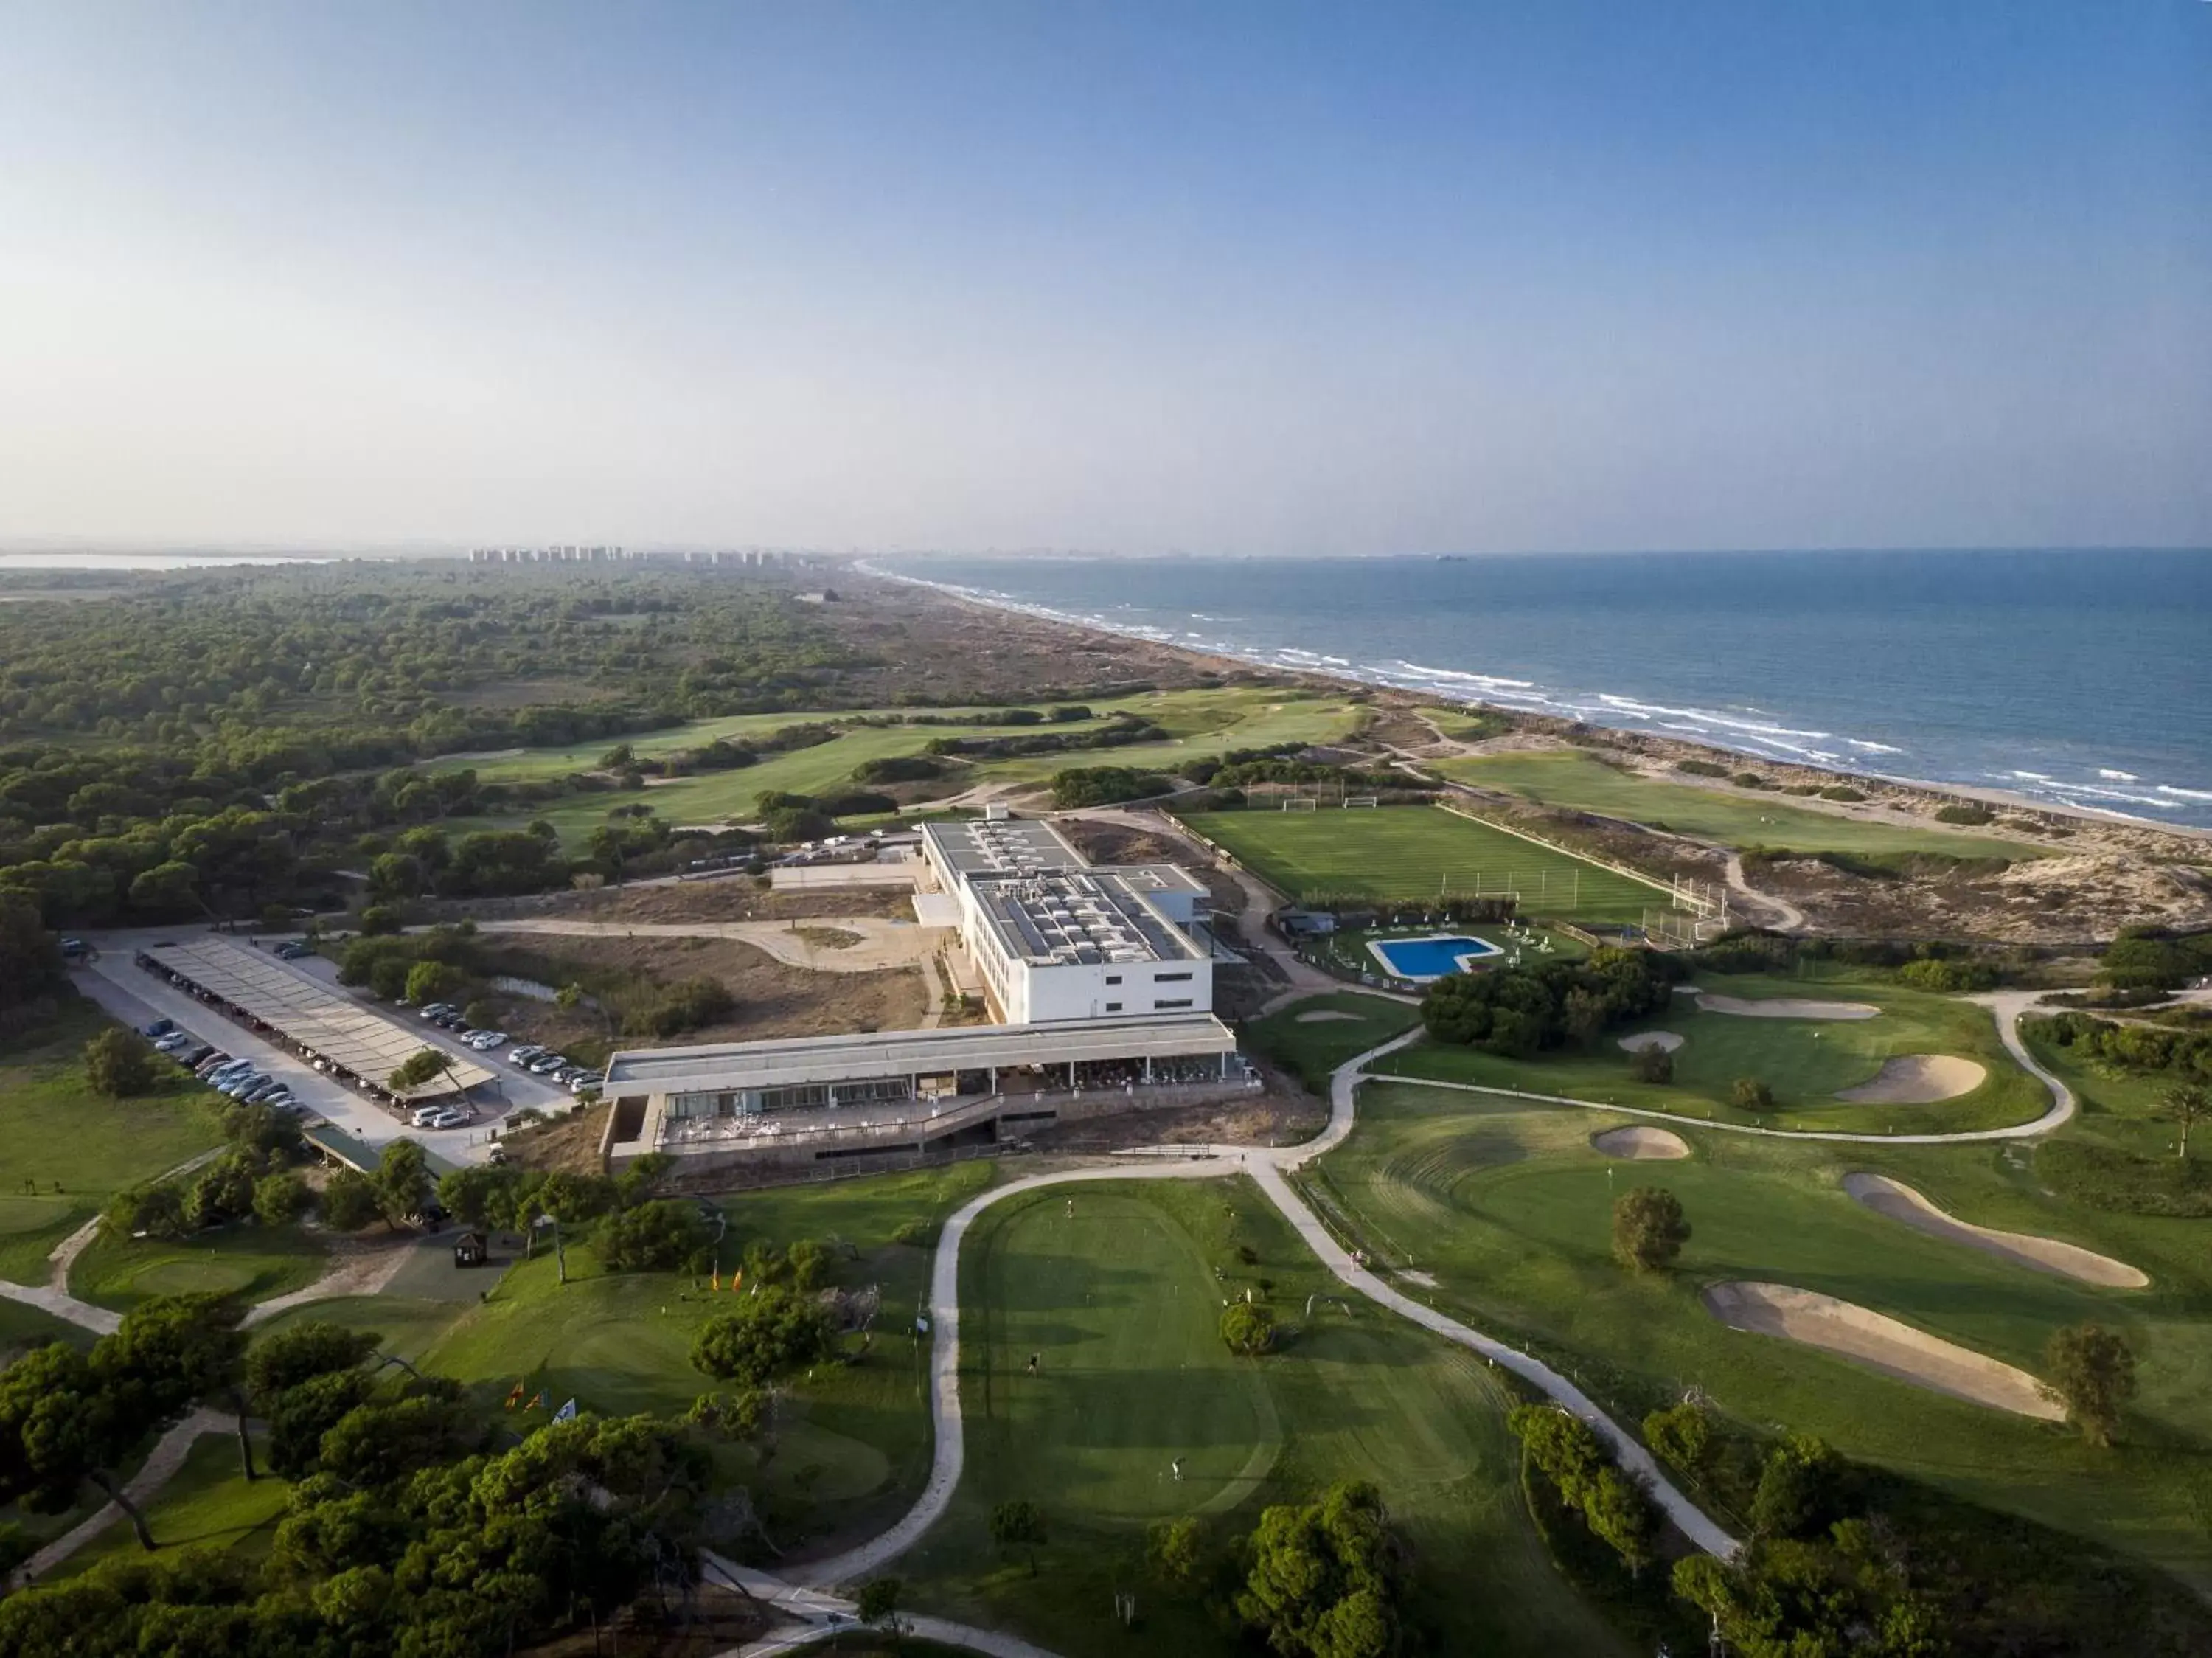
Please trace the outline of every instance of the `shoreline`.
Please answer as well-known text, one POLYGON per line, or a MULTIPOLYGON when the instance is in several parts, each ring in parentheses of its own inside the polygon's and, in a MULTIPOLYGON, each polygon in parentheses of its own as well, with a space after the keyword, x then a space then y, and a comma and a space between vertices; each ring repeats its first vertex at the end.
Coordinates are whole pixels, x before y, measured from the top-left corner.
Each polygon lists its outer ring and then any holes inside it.
MULTIPOLYGON (((1419 691, 1355 671, 1354 665, 1340 659, 1320 659, 1324 665, 1289 664, 1239 651, 1190 646, 1159 636, 1159 629, 1117 628, 1110 624, 891 570, 862 558, 851 560, 849 569, 870 580, 920 588, 946 600, 986 613, 1011 613, 1074 631, 1132 640, 1200 662, 1228 664, 1334 687, 1349 686, 1401 699, 1403 706, 1445 704, 1507 715, 1540 729, 1542 725, 1594 727, 1661 750, 1679 749, 1718 759, 1747 760, 1850 783, 1904 790, 1933 799, 1997 807, 2023 815, 2170 837, 2212 847, 2212 826, 2172 822, 2105 808, 2041 801, 1998 786, 1947 782, 1840 766, 1813 759, 1788 759, 1698 739, 1656 734, 1631 725, 1613 725, 1589 716, 1573 719, 1485 698, 1475 692, 1438 686, 1419 691)), ((1727 789, 1726 780, 1685 777, 1680 786, 1727 789)), ((1827 808, 1820 802, 1792 798, 1786 803, 1818 812, 1827 808)), ((1516 684, 1471 673, 1468 680, 1516 684)))

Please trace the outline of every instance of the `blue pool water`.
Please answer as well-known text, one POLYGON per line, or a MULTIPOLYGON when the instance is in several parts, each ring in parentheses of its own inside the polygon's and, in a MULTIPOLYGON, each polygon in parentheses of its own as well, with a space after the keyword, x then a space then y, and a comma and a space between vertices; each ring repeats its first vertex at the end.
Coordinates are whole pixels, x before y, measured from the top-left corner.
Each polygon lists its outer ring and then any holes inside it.
POLYGON ((1369 948, 1394 976, 1411 980, 1425 980, 1449 975, 1473 960, 1505 954, 1500 948, 1479 938, 1460 936, 1437 936, 1429 937, 1370 941, 1369 948))

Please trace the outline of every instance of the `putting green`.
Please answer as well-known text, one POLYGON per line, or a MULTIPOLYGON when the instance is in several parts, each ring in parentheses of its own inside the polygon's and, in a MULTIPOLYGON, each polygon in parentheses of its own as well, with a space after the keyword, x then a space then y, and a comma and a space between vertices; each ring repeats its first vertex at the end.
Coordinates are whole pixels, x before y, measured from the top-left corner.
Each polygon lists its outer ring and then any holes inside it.
POLYGON ((1797 997, 1877 1004, 1882 1012, 1871 1019, 1832 1020, 1758 1018, 1701 1009, 1693 997, 1679 994, 1655 1016, 1587 1050, 1564 1049, 1521 1061, 1425 1041, 1387 1058, 1376 1068, 1389 1074, 1463 1082, 1718 1120, 1789 1128, 1911 1133, 1949 1131, 2033 1121, 2049 1106, 2049 1093, 2008 1057, 1989 1010, 1960 1000, 1864 980, 1792 980, 1763 977, 1705 979, 1705 988, 1739 996, 1797 997), (1874 1082, 1891 1058, 1917 1054, 1957 1056, 1981 1065, 1983 1082, 1955 1097, 1926 1104, 1851 1103, 1836 1097, 1874 1082), (1643 1028, 1680 1034, 1670 1082, 1638 1082, 1619 1043, 1643 1028), (1778 1108, 1765 1114, 1741 1110, 1733 1104, 1734 1084, 1745 1077, 1762 1081, 1771 1089, 1778 1108))
POLYGON ((963 1393, 975 1438, 1024 1448, 1022 1483, 1073 1501, 1095 1520, 1139 1522, 1175 1514, 1231 1508, 1257 1489, 1282 1448, 1282 1429, 1255 1361, 1233 1361, 1217 1333, 1224 1299, 1196 1246, 1145 1198, 1091 1187, 1072 1198, 1056 1192, 1012 1201, 1013 1210, 990 1232, 971 1267, 979 1288, 963 1346, 963 1393), (1025 1374, 1032 1353, 1042 1358, 1037 1375, 1025 1374), (1180 1484, 1170 1470, 1178 1457, 1184 1465, 1180 1484))
POLYGON ((1440 1652, 1612 1657, 1631 1650, 1559 1574, 1520 1497, 1518 1449, 1502 1426, 1506 1395, 1489 1368, 1473 1356, 1344 1293, 1254 1186, 1234 1179, 1078 1185, 1011 1198, 980 1216, 962 1250, 963 1389, 967 1466, 946 1516, 900 1564, 919 1608, 1020 1631, 1077 1658, 1131 1651, 1132 1634, 1110 1618, 1113 1590, 1141 1584, 1140 1649, 1161 1655, 1228 1655, 1243 1649, 1206 1604, 1207 1587, 1165 1583, 1143 1561, 1143 1521, 1191 1514, 1212 1548, 1230 1551, 1269 1503, 1304 1500, 1337 1478, 1372 1480, 1415 1547, 1413 1617, 1440 1652), (1275 1354, 1253 1361, 1231 1356, 1216 1332, 1222 1302, 1251 1287, 1295 1332, 1275 1354), (1017 1499, 1039 1504, 1050 1533, 1037 1573, 991 1545, 986 1522, 993 1505, 1017 1499), (1042 1355, 1040 1375, 1025 1375, 1030 1353, 1042 1355))
POLYGON ((1363 1088, 1358 1128, 1322 1165, 1352 1222, 1387 1260, 1411 1253, 1437 1279, 1437 1304, 1480 1328, 1567 1356, 1592 1393, 1628 1420, 1695 1386, 1738 1420, 1820 1434, 1850 1455, 2196 1575, 2204 1563, 2188 1494, 2212 1444, 2212 1244, 2201 1222, 2102 1215, 2051 1200, 2002 1149, 1843 1147, 1688 1131, 1689 1160, 1607 1170, 1587 1149, 1595 1114, 1392 1083, 1363 1088), (2045 1426, 1932 1393, 1808 1349, 1727 1330, 1700 1303, 1704 1286, 1729 1279, 1780 1283, 1850 1301, 2039 1375, 2055 1330, 2092 1321, 2121 1332, 2139 1356, 2141 1390, 2122 1444, 2100 1454, 2045 1426), (1842 1188, 1844 1173, 1870 1167, 1914 1186, 1970 1222, 2062 1239, 2142 1266, 2150 1289, 2121 1291, 2079 1284, 1911 1230, 1861 1206, 1842 1188), (1674 1272, 1645 1277, 1625 1273, 1609 1258, 1610 1201, 1632 1186, 1668 1189, 1680 1198, 1693 1234, 1674 1272))

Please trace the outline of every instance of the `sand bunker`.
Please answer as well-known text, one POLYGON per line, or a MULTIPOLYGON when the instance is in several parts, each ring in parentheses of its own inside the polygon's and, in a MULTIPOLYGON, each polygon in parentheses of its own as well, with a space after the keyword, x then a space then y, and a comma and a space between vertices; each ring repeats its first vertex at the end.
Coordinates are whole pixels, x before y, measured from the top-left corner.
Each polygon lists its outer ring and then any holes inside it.
POLYGON ((1296 1015, 1296 1022, 1309 1024, 1335 1021, 1362 1022, 1361 1015, 1336 1009, 1316 1009, 1300 1013, 1296 1015))
POLYGON ((1899 1104, 1925 1104, 1951 1099, 1974 1090, 1986 1080, 1987 1071, 1980 1063, 1954 1056, 1916 1055, 1895 1057, 1885 1062, 1875 1077, 1865 1084, 1836 1093, 1835 1099, 1851 1103, 1899 1104))
POLYGON ((1873 1004, 1793 998, 1745 999, 1701 991, 1698 993, 1698 1007, 1704 1012, 1747 1017, 1814 1020, 1863 1020, 1876 1017, 1881 1010, 1873 1004))
POLYGON ((2035 1378, 2014 1367, 1924 1332, 1876 1312, 1815 1292, 1773 1283, 1733 1282, 1711 1286, 1703 1296, 1710 1312, 1733 1328, 1807 1344, 1896 1379, 1974 1403, 2043 1420, 2063 1420, 2063 1410, 2043 1394, 2035 1378))
POLYGON ((1916 1191, 1887 1177, 1866 1173, 1846 1174, 1843 1183, 1846 1193, 1864 1206, 1929 1235, 1971 1247, 2031 1269, 2057 1274, 2100 1287, 2136 1289, 2148 1285, 2148 1275, 2123 1261, 2056 1240, 1983 1228, 1952 1217, 1916 1191))
POLYGON ((1627 1126, 1601 1132, 1592 1137, 1593 1148, 1608 1155, 1632 1161, 1670 1161, 1688 1157, 1689 1147, 1679 1136, 1667 1130, 1640 1126, 1627 1126))
POLYGON ((1647 1031, 1622 1037, 1619 1041, 1620 1047, 1632 1053, 1648 1049, 1655 1049, 1670 1053, 1682 1046, 1684 1039, 1680 1034, 1664 1031, 1647 1031))

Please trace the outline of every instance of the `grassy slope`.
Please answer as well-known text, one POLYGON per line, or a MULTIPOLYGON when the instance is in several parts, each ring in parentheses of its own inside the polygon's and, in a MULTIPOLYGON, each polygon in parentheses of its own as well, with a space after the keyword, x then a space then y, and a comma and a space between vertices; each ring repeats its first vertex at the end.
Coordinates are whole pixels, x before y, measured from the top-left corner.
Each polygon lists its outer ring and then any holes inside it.
POLYGON ((1863 820, 1803 805, 1787 796, 1761 798, 1634 776, 1582 753, 1553 752, 1465 758, 1435 763, 1436 771, 1468 783, 1516 793, 1538 802, 1607 815, 1739 847, 1759 846, 1802 851, 1838 850, 1866 854, 1932 853, 1962 857, 1993 856, 2016 859, 2037 855, 2037 848, 2020 842, 1931 826, 1924 828, 1863 820))
POLYGON ((1665 907, 1665 894, 1655 888, 1434 807, 1400 807, 1355 811, 1329 808, 1304 814, 1267 810, 1192 814, 1186 820, 1193 829, 1217 842, 1264 879, 1293 898, 1317 893, 1384 899, 1432 897, 1447 880, 1452 893, 1517 891, 1529 913, 1572 915, 1585 920, 1637 920, 1646 910, 1665 907), (1570 900, 1578 884, 1579 902, 1570 900))
POLYGON ((1340 1064, 1410 1028, 1420 1018, 1418 1007, 1382 997, 1348 991, 1310 997, 1244 1027, 1243 1039, 1254 1051, 1297 1073, 1310 1090, 1325 1094, 1330 1073, 1340 1064), (1349 1018, 1320 1021, 1301 1019, 1300 1015, 1323 1012, 1349 1015, 1349 1018))
POLYGON ((214 1291, 237 1295, 251 1304, 306 1287, 325 1271, 328 1252, 319 1236, 294 1227, 268 1229, 249 1221, 184 1240, 115 1240, 103 1234, 95 1238, 72 1265, 69 1288, 79 1298, 125 1313, 146 1297, 156 1295, 214 1291))
POLYGON ((94 1215, 113 1192, 159 1174, 220 1143, 218 1097, 191 1084, 177 1068, 163 1064, 160 1089, 143 1098, 113 1101, 94 1094, 85 1083, 80 1054, 83 1043, 109 1022, 90 1003, 72 1000, 57 1021, 30 1039, 12 1040, 0 1054, 0 1275, 23 1284, 46 1282, 51 1248, 94 1215), (25 1179, 36 1183, 38 1196, 23 1195, 25 1179))
MULTIPOLYGON (((199 1436, 176 1474, 145 1509, 149 1527, 164 1554, 180 1549, 240 1550, 256 1558, 266 1553, 289 1499, 290 1484, 265 1472, 266 1444, 256 1440, 257 1465, 264 1467, 262 1478, 248 1483, 240 1471, 236 1438, 228 1432, 199 1436)), ((110 1557, 144 1558, 128 1523, 118 1520, 56 1570, 51 1581, 73 1576, 110 1557)))
POLYGON ((1262 1198, 1243 1182, 1062 1188, 1007 1202, 979 1222, 963 1256, 963 1368, 968 1468, 949 1516, 902 1565, 920 1603, 948 1614, 1013 1624, 1066 1653, 1227 1653, 1241 1649, 1189 1592, 1159 1582, 1141 1565, 1144 1522, 1190 1512, 1204 1516, 1212 1544, 1224 1551, 1255 1524, 1261 1505, 1300 1498, 1342 1477, 1374 1479, 1412 1535, 1422 1563, 1417 1609, 1443 1652, 1613 1654, 1621 1647, 1558 1576, 1522 1509, 1499 1387, 1481 1363, 1363 1307, 1349 1314, 1325 1306, 1288 1350, 1260 1362, 1232 1359, 1214 1333, 1221 1296, 1267 1279, 1279 1313, 1296 1322, 1309 1293, 1334 1286, 1262 1198), (984 1525, 992 1505, 1018 1496, 1040 1503, 1052 1533, 1037 1576, 994 1554, 984 1525), (1125 1632, 1107 1616, 1116 1587, 1139 1592, 1139 1626, 1125 1632), (1044 1356, 1039 1377, 1023 1374, 1030 1353, 1044 1356), (1187 1478, 1176 1484, 1168 1465, 1184 1457, 1187 1478), (1241 1264, 1237 1245, 1253 1247, 1259 1265, 1241 1264))
POLYGON ((1607 1034, 1594 1051, 1564 1051, 1527 1062, 1503 1059, 1462 1048, 1427 1042, 1389 1057, 1378 1068, 1396 1074, 1474 1082, 1725 1121, 1875 1133, 1948 1131, 2030 1121, 2048 1107, 2048 1093, 2008 1058, 1990 1013, 1969 1003, 1877 982, 1838 977, 1802 981, 1708 976, 1705 987, 1742 998, 1797 996, 1875 1003, 1885 1012, 1866 1021, 1778 1020, 1698 1011, 1691 997, 1639 1027, 1681 1034, 1672 1083, 1648 1084, 1633 1080, 1617 1033, 1607 1034), (1980 1088, 1951 1100, 1918 1106, 1845 1104, 1832 1095, 1871 1080, 1888 1057, 1925 1053, 1955 1055, 1978 1060, 1989 1073, 1980 1088), (1774 1091, 1778 1109, 1765 1115, 1740 1111, 1729 1102, 1734 1081, 1744 1077, 1764 1079, 1774 1091))
POLYGON ((1690 1131, 1694 1157, 1680 1163, 1611 1165, 1589 1148, 1589 1136, 1609 1125, 1601 1115, 1384 1083, 1363 1091, 1359 1128, 1322 1162, 1328 1190, 1377 1247, 1436 1274, 1438 1303, 1549 1355, 1631 1417, 1694 1385, 1741 1422, 1820 1433, 1849 1454, 2130 1551, 2212 1582, 2202 1533, 2190 1517, 2190 1487, 2212 1472, 2212 1321, 2204 1312, 2212 1266, 2203 1224, 2099 1214, 2057 1203, 2034 1185, 2024 1150, 1996 1147, 1918 1149, 1795 1144, 1690 1131), (1949 1399, 1783 1342, 1728 1331, 1702 1308, 1701 1285, 1732 1277, 1782 1281, 1867 1305, 2035 1372, 2057 1326, 2094 1320, 2122 1331, 2141 1356, 2142 1395, 2118 1449, 2095 1453, 2063 1430, 1949 1399), (2145 1292, 2100 1291, 1925 1237, 1854 1204, 1839 1189, 1842 1174, 1859 1167, 1892 1174, 1973 1222, 2064 1238, 2134 1262, 2154 1278, 2145 1292), (1662 1185, 1680 1195, 1695 1232, 1676 1273, 1640 1280, 1619 1270, 1607 1257, 1609 1197, 1635 1184, 1662 1185))
MULTIPOLYGON (((869 1355, 849 1367, 823 1367, 811 1381, 796 1381, 779 1409, 773 1456, 734 1455, 730 1474, 753 1490, 776 1544, 786 1549, 875 1530, 910 1503, 926 1477, 930 1454, 923 1354, 903 1332, 924 1286, 927 1251, 890 1242, 891 1230, 910 1218, 934 1222, 994 1176, 987 1164, 742 1196, 729 1199, 731 1260, 750 1238, 842 1237, 860 1253, 840 1260, 836 1282, 881 1286, 884 1309, 869 1355)), ((422 1350, 422 1368, 468 1381, 487 1409, 495 1411, 517 1380, 546 1394, 549 1410, 575 1396, 583 1408, 607 1414, 679 1414, 715 1383, 690 1367, 689 1354, 698 1331, 727 1300, 676 1274, 601 1274, 587 1246, 569 1248, 570 1283, 561 1287, 550 1253, 512 1268, 486 1302, 465 1310, 422 1350)), ((345 1313, 374 1326, 369 1309, 345 1313)))

